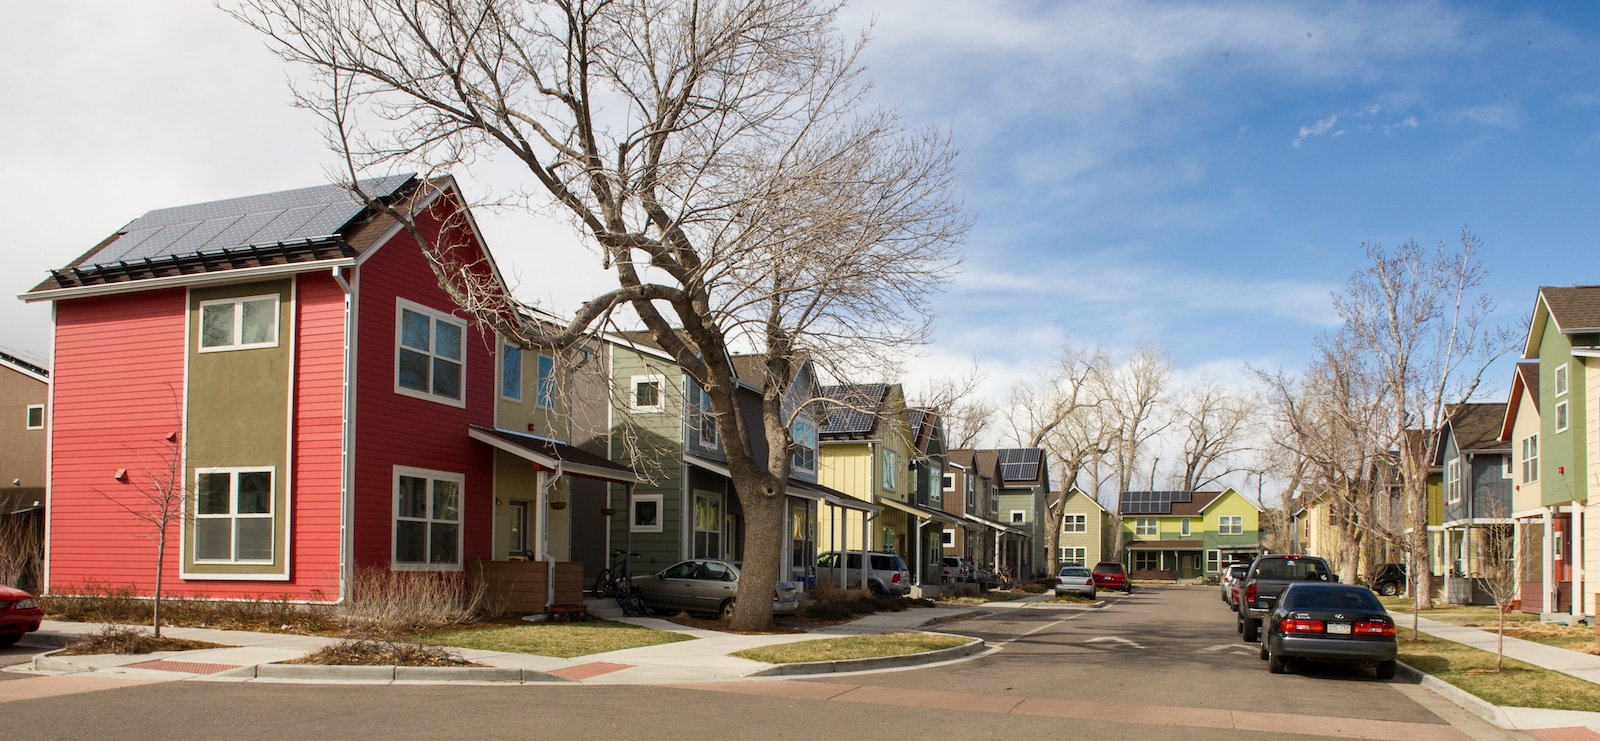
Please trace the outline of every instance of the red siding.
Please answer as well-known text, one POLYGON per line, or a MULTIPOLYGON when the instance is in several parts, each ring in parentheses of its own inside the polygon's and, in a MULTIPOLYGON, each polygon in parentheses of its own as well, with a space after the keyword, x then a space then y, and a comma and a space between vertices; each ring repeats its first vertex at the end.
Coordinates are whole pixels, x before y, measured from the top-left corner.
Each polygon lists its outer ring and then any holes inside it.
MULTIPOLYGON (((392 556, 393 470, 398 465, 464 474, 463 529, 464 559, 485 559, 491 556, 492 520, 492 455, 487 446, 467 438, 468 424, 493 425, 493 341, 480 326, 470 323, 466 339, 465 408, 396 394, 396 297, 465 318, 439 286, 417 243, 403 229, 363 263, 358 272, 359 323, 355 449, 355 563, 388 567, 392 556)), ((469 238, 462 255, 481 256, 481 247, 469 238)), ((418 221, 426 234, 437 228, 438 221, 425 216, 418 221)))
POLYGON ((339 598, 341 461, 344 355, 344 294, 332 277, 324 273, 298 275, 296 314, 297 329, 291 425, 295 426, 291 446, 293 483, 291 576, 296 584, 304 586, 310 599, 333 601, 339 598))
MULTIPOLYGON (((185 290, 174 289, 117 296, 58 301, 56 305, 51 489, 48 591, 61 591, 91 580, 117 586, 135 585, 143 592, 154 582, 156 544, 153 529, 130 514, 122 505, 142 511, 149 509, 138 490, 150 487, 172 455, 173 447, 163 438, 180 430, 184 366, 185 290), (117 469, 127 469, 127 483, 113 480, 117 469)), ((179 588, 179 526, 172 522, 164 565, 167 588, 179 588)))

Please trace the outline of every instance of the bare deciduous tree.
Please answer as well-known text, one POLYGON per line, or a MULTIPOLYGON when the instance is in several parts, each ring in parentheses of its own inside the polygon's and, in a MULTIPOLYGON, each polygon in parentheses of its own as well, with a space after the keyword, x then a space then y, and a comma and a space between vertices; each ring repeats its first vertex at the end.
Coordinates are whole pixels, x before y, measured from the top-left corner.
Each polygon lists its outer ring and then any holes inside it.
POLYGON ((917 404, 921 406, 938 409, 945 426, 946 443, 949 449, 969 449, 979 447, 993 424, 997 411, 993 401, 980 394, 978 390, 985 377, 975 364, 968 372, 958 377, 933 379, 922 393, 917 404))
MULTIPOLYGON (((1516 566, 1516 545, 1510 525, 1496 524, 1482 528, 1483 539, 1480 566, 1482 577, 1479 583, 1494 602, 1497 610, 1497 646, 1495 671, 1502 670, 1505 617, 1512 604, 1520 595, 1520 582, 1516 566)), ((1511 516, 1508 504, 1498 499, 1491 498, 1486 502, 1484 516, 1493 521, 1509 520, 1511 516)))
MULTIPOLYGON (((953 198, 954 153, 946 135, 908 129, 893 111, 869 106, 857 56, 863 42, 846 40, 835 27, 837 4, 826 0, 545 0, 245 0, 236 17, 263 33, 284 60, 310 68, 316 85, 296 92, 297 103, 322 117, 353 184, 356 173, 415 168, 437 173, 485 157, 509 158, 527 169, 541 201, 567 214, 618 284, 582 305, 565 329, 549 332, 514 321, 516 301, 479 270, 451 262, 449 245, 423 243, 443 288, 479 320, 528 347, 566 347, 624 306, 709 396, 745 521, 746 547, 742 592, 760 597, 738 600, 732 625, 742 630, 767 627, 782 548, 785 490, 794 444, 782 399, 802 358, 814 360, 838 379, 926 336, 930 290, 947 278, 968 223, 953 198), (739 346, 765 355, 761 431, 747 431, 735 399, 737 378, 728 356, 739 346), (764 436, 769 454, 758 460, 748 432, 764 436)), ((411 214, 379 203, 405 224, 411 214)))
MULTIPOLYGON (((1508 328, 1488 325, 1494 306, 1491 296, 1480 291, 1487 272, 1478 255, 1480 240, 1463 229, 1459 250, 1451 250, 1443 241, 1431 253, 1412 240, 1392 252, 1373 242, 1362 245, 1369 265, 1353 273, 1343 293, 1332 297, 1353 350, 1367 357, 1387 390, 1387 402, 1394 411, 1401 479, 1414 532, 1425 532, 1427 473, 1437 455, 1440 435, 1448 407, 1470 400, 1489 365, 1512 347, 1513 336, 1508 328)), ((1418 610, 1432 607, 1432 579, 1425 538, 1410 538, 1410 584, 1418 610)))
POLYGON ((182 443, 178 433, 174 432, 149 451, 142 451, 129 447, 129 451, 140 464, 140 470, 124 470, 122 481, 132 494, 99 492, 137 520, 143 527, 143 535, 156 545, 153 605, 153 636, 161 638, 162 619, 161 614, 165 552, 173 528, 191 520, 187 504, 188 492, 182 452, 182 443))
POLYGON ((1239 456, 1247 450, 1246 434, 1253 406, 1238 392, 1206 378, 1191 388, 1178 408, 1177 424, 1181 425, 1184 436, 1182 490, 1195 491, 1215 483, 1226 476, 1244 470, 1245 461, 1239 456))
MULTIPOLYGON (((1117 432, 1110 451, 1119 492, 1129 490, 1135 482, 1148 450, 1149 443, 1166 430, 1172 421, 1168 412, 1170 386, 1173 364, 1165 349, 1156 345, 1143 345, 1110 374, 1106 382, 1106 407, 1117 432)), ((1154 484, 1157 461, 1152 460, 1150 483, 1154 484)))

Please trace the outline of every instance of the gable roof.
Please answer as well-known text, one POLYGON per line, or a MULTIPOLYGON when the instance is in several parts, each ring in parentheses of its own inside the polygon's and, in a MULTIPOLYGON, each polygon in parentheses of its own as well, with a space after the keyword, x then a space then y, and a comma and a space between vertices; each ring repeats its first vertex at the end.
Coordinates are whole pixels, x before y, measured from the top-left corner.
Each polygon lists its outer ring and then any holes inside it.
MULTIPOLYGON (((1506 414, 1507 405, 1503 403, 1468 403, 1457 405, 1451 409, 1445 425, 1448 434, 1452 435, 1458 451, 1497 452, 1509 452, 1509 445, 1500 443, 1500 433, 1506 414)), ((1441 460, 1445 446, 1439 445, 1441 460)))
POLYGON ((1069 499, 1075 495, 1087 500, 1097 509, 1102 512, 1106 511, 1103 505, 1098 502, 1097 498, 1089 495, 1080 488, 1075 485, 1064 494, 1061 492, 1052 492, 1047 495, 1047 502, 1053 505, 1056 502, 1061 501, 1064 497, 1069 499))
POLYGON ((819 436, 836 438, 867 437, 875 430, 881 417, 881 410, 890 389, 890 384, 874 383, 826 386, 821 389, 822 396, 828 400, 825 404, 819 436))
POLYGON ((49 361, 42 356, 24 350, 4 347, 0 347, 0 364, 41 382, 49 383, 49 361))
MULTIPOLYGON (((1255 508, 1258 512, 1262 511, 1262 507, 1258 504, 1232 487, 1230 487, 1219 492, 1212 493, 1209 500, 1199 507, 1197 513, 1202 514, 1213 505, 1225 498, 1226 494, 1233 493, 1248 504, 1255 508)), ((1202 494, 1197 492, 1197 498, 1202 494)))
POLYGON ((1566 286, 1546 286, 1540 287, 1523 352, 1523 359, 1532 359, 1538 357, 1538 345, 1548 325, 1554 325, 1556 331, 1566 335, 1600 332, 1600 285, 1566 286))
POLYGON ((1043 463, 1043 451, 1038 448, 1007 448, 996 450, 1002 481, 1007 484, 1042 484, 1046 469, 1043 463))
MULTIPOLYGON (((321 185, 311 187, 153 210, 127 224, 28 292, 32 293, 222 271, 351 257, 372 243, 358 244, 352 235, 373 220, 374 212, 342 185, 321 185)), ((360 181, 361 189, 379 200, 399 199, 416 192, 419 181, 413 173, 360 181)))
POLYGON ((1539 413, 1537 401, 1539 388, 1539 364, 1537 360, 1518 362, 1515 368, 1513 382, 1508 398, 1498 440, 1509 443, 1512 437, 1514 424, 1521 404, 1524 390, 1534 401, 1532 408, 1535 414, 1539 413))

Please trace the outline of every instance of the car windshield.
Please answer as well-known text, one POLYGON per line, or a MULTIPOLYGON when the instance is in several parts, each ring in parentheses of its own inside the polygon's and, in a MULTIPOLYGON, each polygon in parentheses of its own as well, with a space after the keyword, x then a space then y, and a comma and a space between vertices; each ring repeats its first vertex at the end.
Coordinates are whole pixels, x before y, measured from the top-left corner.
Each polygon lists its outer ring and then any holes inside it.
POLYGON ((1080 567, 1063 567, 1060 571, 1059 576, 1068 577, 1086 577, 1090 575, 1088 569, 1080 567))
POLYGON ((1294 588, 1289 590, 1285 598, 1285 608, 1302 610, 1321 609, 1335 610, 1340 609, 1382 611, 1383 607, 1370 591, 1364 589, 1324 588, 1294 588))
POLYGON ((1112 563, 1104 563, 1098 564, 1094 567, 1094 572, 1103 574, 1110 573, 1122 573, 1122 568, 1120 564, 1112 563))
POLYGON ((1230 576, 1238 577, 1239 576, 1243 576, 1248 570, 1248 565, 1239 564, 1237 565, 1230 566, 1229 571, 1230 576))
POLYGON ((881 555, 875 554, 871 556, 872 569, 880 571, 901 571, 905 570, 904 564, 898 556, 894 555, 881 555))
POLYGON ((1309 559, 1272 559, 1261 562, 1255 570, 1255 578, 1290 580, 1329 580, 1328 571, 1320 561, 1309 559))

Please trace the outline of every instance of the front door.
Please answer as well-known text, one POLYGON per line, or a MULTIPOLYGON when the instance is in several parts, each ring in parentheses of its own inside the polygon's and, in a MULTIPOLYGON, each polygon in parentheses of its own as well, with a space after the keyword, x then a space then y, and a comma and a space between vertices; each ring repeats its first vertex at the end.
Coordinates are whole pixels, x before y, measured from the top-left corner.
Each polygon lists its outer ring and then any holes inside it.
POLYGON ((508 544, 508 549, 511 555, 529 556, 528 531, 528 522, 529 502, 518 500, 510 500, 508 504, 510 516, 508 544))
POLYGON ((694 545, 693 558, 719 559, 723 557, 722 544, 722 528, 723 524, 721 496, 696 492, 694 499, 694 545))

